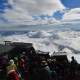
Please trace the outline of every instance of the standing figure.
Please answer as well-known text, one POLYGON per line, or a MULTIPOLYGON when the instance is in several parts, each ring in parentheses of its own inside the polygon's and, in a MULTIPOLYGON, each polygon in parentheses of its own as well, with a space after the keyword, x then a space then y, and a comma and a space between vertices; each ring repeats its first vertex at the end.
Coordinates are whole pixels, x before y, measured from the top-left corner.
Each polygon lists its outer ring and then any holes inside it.
POLYGON ((7 79, 10 80, 20 80, 19 76, 17 72, 17 68, 15 64, 14 65, 14 60, 11 59, 9 63, 9 66, 7 66, 7 79))
POLYGON ((76 60, 75 61, 74 56, 70 57, 72 58, 71 63, 71 69, 70 67, 71 77, 73 79, 77 78, 76 77, 77 65, 78 64, 76 60))
POLYGON ((19 72, 21 75, 22 79, 24 79, 25 75, 25 60, 22 58, 20 58, 19 61, 19 72))

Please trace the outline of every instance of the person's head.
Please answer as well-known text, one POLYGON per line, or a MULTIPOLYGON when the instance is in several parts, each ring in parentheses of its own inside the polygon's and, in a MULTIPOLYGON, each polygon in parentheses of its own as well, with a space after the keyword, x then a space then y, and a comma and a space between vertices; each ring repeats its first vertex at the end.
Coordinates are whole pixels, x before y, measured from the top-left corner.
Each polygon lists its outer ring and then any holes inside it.
POLYGON ((45 60, 41 62, 42 67, 43 66, 47 66, 48 64, 45 60))
POLYGON ((74 60, 74 56, 72 56, 71 59, 74 60))
POLYGON ((14 64, 14 60, 12 58, 9 62, 10 65, 14 64))
POLYGON ((21 56, 20 61, 24 62, 24 58, 22 57, 21 56))

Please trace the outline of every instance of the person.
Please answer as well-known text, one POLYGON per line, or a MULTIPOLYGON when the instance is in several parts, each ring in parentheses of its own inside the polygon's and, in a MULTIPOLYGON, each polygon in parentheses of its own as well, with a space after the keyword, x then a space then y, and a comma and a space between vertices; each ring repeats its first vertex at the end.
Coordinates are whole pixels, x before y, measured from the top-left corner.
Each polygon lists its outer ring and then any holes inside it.
POLYGON ((21 75, 22 79, 24 79, 25 73, 25 60, 21 57, 19 60, 19 72, 21 75))
POLYGON ((41 79, 45 80, 52 80, 51 74, 52 76, 52 71, 51 71, 49 66, 48 65, 47 61, 43 60, 41 63, 42 67, 40 71, 41 77, 42 78, 39 80, 43 80, 41 79))
POLYGON ((16 66, 18 67, 18 57, 14 57, 14 61, 16 66))
POLYGON ((8 66, 7 67, 7 79, 10 80, 20 80, 19 76, 17 72, 17 68, 15 64, 14 65, 14 60, 11 59, 8 66))
POLYGON ((72 79, 76 77, 77 65, 78 64, 76 60, 75 61, 74 56, 71 57, 72 61, 71 59, 71 64, 70 68, 71 76, 72 79))
POLYGON ((74 56, 70 57, 72 58, 71 63, 71 69, 75 70, 77 68, 77 64, 78 64, 76 60, 75 61, 74 56))

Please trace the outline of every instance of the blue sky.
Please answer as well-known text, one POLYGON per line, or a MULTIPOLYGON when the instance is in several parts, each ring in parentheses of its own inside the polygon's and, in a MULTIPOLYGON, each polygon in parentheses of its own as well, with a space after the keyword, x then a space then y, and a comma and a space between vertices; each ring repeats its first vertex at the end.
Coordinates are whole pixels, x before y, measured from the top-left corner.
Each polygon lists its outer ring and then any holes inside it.
MULTIPOLYGON (((76 8, 80 7, 80 0, 61 0, 61 2, 65 7, 70 9, 75 8, 76 8)), ((7 4, 8 2, 8 0, 0 0, 0 13, 3 13, 6 8, 10 8, 9 9, 13 7, 9 4, 7 4)), ((57 19, 61 19, 63 14, 65 14, 59 11, 58 11, 54 13, 56 14, 52 15, 57 19)), ((45 16, 40 16, 43 18, 45 16)))
MULTIPOLYGON (((62 4, 68 9, 70 9, 79 8, 80 6, 80 0, 61 0, 62 4)), ((57 19, 62 19, 62 18, 64 14, 64 12, 58 11, 54 13, 53 16, 57 19)))
MULTIPOLYGON (((61 0, 62 3, 68 8, 73 8, 80 7, 80 0, 61 0)), ((11 8, 11 6, 9 5, 5 5, 5 3, 8 3, 8 0, 0 0, 0 9, 2 9, 2 10, 6 8, 7 7, 11 8)))
POLYGON ((6 8, 10 8, 8 9, 12 8, 11 5, 7 4, 8 2, 8 0, 0 0, 0 13, 4 13, 4 11, 6 8))
MULTIPOLYGON (((44 20, 52 18, 55 18, 57 20, 62 20, 65 15, 67 12, 68 11, 74 10, 76 8, 80 8, 80 0, 48 0, 50 1, 46 0, 18 0, 18 1, 16 0, 15 2, 12 0, 0 0, 0 16, 1 14, 0 19, 0 23, 2 19, 3 22, 9 22, 7 21, 15 23, 22 23, 20 22, 26 23, 27 21, 28 20, 29 20, 28 23, 32 17, 34 19, 32 20, 36 20, 40 19, 44 20), (16 5, 18 6, 15 6, 16 5)), ((77 16, 73 14, 77 13, 75 14, 80 13, 79 10, 80 9, 76 10, 78 12, 72 11, 76 13, 72 14, 72 12, 69 12, 76 17, 77 16)), ((68 15, 68 19, 69 17, 71 15, 68 15)), ((77 17, 78 19, 78 14, 77 17)))
POLYGON ((80 0, 61 0, 62 3, 68 8, 75 8, 80 7, 80 0))
MULTIPOLYGON (((80 0, 61 0, 61 3, 67 8, 65 9, 70 9, 79 8, 80 6, 80 0)), ((53 12, 53 17, 57 19, 58 20, 62 19, 64 14, 66 13, 64 12, 62 12, 58 10, 58 12, 57 10, 54 14, 53 12)), ((45 17, 44 15, 41 15, 41 18, 44 19, 45 17)), ((38 19, 36 18, 38 17, 34 16, 35 19, 38 19)), ((47 17, 49 16, 46 16, 46 18, 47 17)))

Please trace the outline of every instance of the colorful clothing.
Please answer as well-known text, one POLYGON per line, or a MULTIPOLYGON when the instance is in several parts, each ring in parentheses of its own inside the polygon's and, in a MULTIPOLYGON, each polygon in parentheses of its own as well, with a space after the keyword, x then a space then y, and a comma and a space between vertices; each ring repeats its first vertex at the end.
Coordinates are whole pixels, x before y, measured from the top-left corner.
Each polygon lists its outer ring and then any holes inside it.
POLYGON ((16 71, 14 71, 9 74, 8 75, 8 80, 20 80, 18 74, 17 75, 16 71))
POLYGON ((17 69, 15 64, 12 64, 7 67, 8 80, 20 80, 17 72, 16 71, 17 69))

